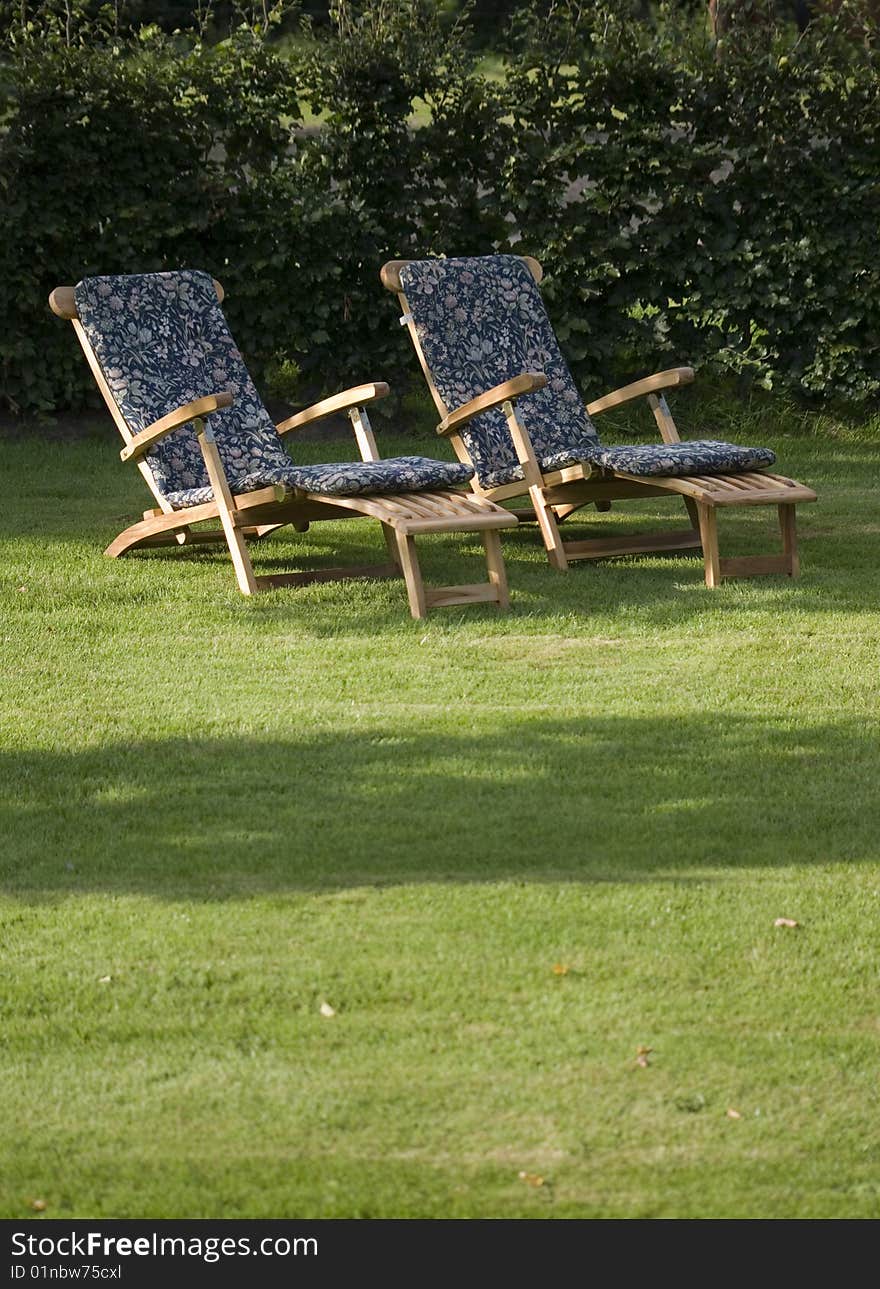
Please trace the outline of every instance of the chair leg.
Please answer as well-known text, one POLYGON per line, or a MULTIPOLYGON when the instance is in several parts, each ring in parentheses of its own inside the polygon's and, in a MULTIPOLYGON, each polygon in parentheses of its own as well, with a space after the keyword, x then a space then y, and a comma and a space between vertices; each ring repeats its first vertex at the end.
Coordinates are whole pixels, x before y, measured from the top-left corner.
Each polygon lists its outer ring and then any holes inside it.
POLYGON ((787 571, 792 578, 798 577, 800 572, 796 524, 796 510, 794 504, 783 504, 778 506, 778 512, 784 555, 787 561, 787 571))
POLYGON ((538 486, 533 486, 529 491, 550 564, 560 571, 568 571, 568 561, 557 522, 552 510, 545 502, 541 490, 538 486))
POLYGON ((498 530, 483 530, 482 537, 486 558, 489 581, 496 589, 498 606, 501 611, 509 608, 509 592, 505 565, 503 559, 500 536, 498 530))
POLYGON ((426 618, 427 612, 425 589, 413 538, 397 531, 395 534, 400 565, 405 580, 411 613, 414 619, 426 618))
POLYGON ((389 558, 391 562, 398 570, 402 575, 402 570, 400 557, 398 549, 398 538, 395 529, 390 525, 385 523, 381 523, 381 527, 389 558))
POLYGON ((717 513, 715 507, 702 503, 697 503, 698 517, 704 557, 706 587, 713 588, 719 586, 721 579, 720 559, 718 543, 717 520, 717 513))
POLYGON ((699 510, 697 504, 692 498, 684 497, 683 499, 693 528, 696 533, 700 530, 699 510))
POLYGON ((232 514, 233 502, 221 460, 213 437, 201 419, 196 419, 194 423, 223 529, 235 571, 239 588, 242 594, 249 596, 257 593, 258 587, 244 536, 236 524, 232 514))
POLYGON ((253 595, 257 593, 258 588, 246 541, 226 508, 221 503, 219 507, 220 517, 240 591, 245 595, 253 595))

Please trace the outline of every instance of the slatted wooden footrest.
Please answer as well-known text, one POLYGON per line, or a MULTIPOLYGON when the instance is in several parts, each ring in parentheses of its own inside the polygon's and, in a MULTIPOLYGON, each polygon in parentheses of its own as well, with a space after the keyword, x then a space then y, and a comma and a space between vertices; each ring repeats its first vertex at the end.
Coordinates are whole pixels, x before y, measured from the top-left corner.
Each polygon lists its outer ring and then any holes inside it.
POLYGON ((401 577, 401 570, 393 562, 375 565, 352 566, 266 575, 260 575, 255 578, 258 589, 265 590, 280 587, 303 586, 316 583, 333 581, 397 578, 401 577))
POLYGON ((302 494, 310 502, 328 504, 375 518, 390 526, 399 533, 408 536, 431 533, 492 530, 517 526, 516 515, 477 494, 446 490, 438 491, 374 496, 331 497, 310 493, 302 494))
POLYGON ((292 587, 337 580, 404 577, 413 617, 424 617, 430 607, 487 602, 506 608, 509 600, 498 530, 517 526, 517 516, 490 500, 468 492, 445 490, 407 494, 360 496, 332 496, 275 486, 228 498, 225 511, 215 501, 173 512, 151 511, 112 542, 105 553, 113 558, 138 547, 196 544, 226 540, 230 547, 241 587, 246 594, 286 586, 292 587), (255 575, 243 539, 258 537, 288 523, 303 532, 313 519, 342 519, 368 517, 382 523, 393 561, 384 564, 255 575), (481 537, 486 553, 488 579, 485 583, 430 588, 424 587, 413 540, 424 533, 474 532, 481 537), (229 531, 193 529, 190 525, 219 517, 229 531))
POLYGON ((691 475, 680 477, 646 477, 619 473, 616 477, 638 483, 649 483, 659 487, 665 492, 676 492, 712 507, 791 504, 817 500, 817 495, 812 489, 789 478, 765 472, 746 472, 741 474, 719 475, 691 475))
POLYGON ((338 506, 341 510, 369 516, 380 521, 389 535, 389 545, 395 555, 406 583, 411 615, 417 619, 424 618, 430 608, 479 603, 496 603, 501 610, 508 607, 509 595, 498 530, 517 526, 517 518, 504 508, 479 495, 451 490, 377 496, 325 497, 315 494, 305 494, 306 503, 338 506), (420 534, 474 532, 482 536, 489 580, 484 583, 442 587, 425 587, 413 539, 420 534))

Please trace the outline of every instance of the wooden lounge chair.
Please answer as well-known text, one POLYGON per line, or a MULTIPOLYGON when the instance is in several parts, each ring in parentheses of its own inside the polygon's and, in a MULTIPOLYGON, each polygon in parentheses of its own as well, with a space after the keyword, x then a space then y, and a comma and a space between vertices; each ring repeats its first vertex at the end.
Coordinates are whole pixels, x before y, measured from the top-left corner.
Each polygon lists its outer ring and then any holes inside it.
POLYGON ((725 577, 799 572, 795 517, 796 503, 817 500, 810 488, 768 470, 776 456, 769 448, 750 448, 709 439, 682 443, 663 392, 691 382, 694 372, 686 366, 652 375, 587 404, 585 408, 558 345, 540 295, 541 265, 532 257, 497 256, 388 262, 381 270, 382 283, 401 300, 402 314, 441 418, 437 432, 449 436, 458 458, 475 466, 474 494, 501 503, 528 492, 532 507, 515 511, 520 521, 538 522, 550 564, 563 571, 571 560, 701 548, 704 556, 706 585, 713 588, 725 577), (691 522, 686 530, 564 542, 558 526, 587 503, 607 511, 614 500, 669 495, 682 497, 691 522), (717 513, 722 507, 776 505, 782 537, 782 554, 721 559, 718 546, 717 513), (664 445, 603 446, 592 418, 639 397, 648 399, 664 445))
POLYGON ((225 541, 244 595, 275 586, 354 577, 404 576, 412 615, 420 619, 430 607, 488 601, 507 608, 508 590, 497 530, 517 523, 506 509, 464 488, 473 471, 457 463, 412 456, 380 460, 365 406, 389 392, 385 383, 364 384, 330 397, 274 426, 248 374, 221 311, 222 288, 205 273, 183 270, 154 274, 88 278, 73 287, 57 287, 48 299, 53 313, 72 322, 98 386, 125 443, 121 459, 135 461, 157 504, 107 546, 106 555, 115 558, 137 548, 225 541), (377 566, 256 576, 246 544, 288 524, 303 533, 313 521, 360 517, 376 519, 383 527, 390 561, 377 566), (489 581, 472 585, 432 588, 424 586, 413 539, 419 534, 475 531, 483 537, 489 581), (283 448, 280 436, 344 411, 349 415, 363 461, 297 467, 283 448), (197 528, 194 524, 218 519, 221 527, 197 528))

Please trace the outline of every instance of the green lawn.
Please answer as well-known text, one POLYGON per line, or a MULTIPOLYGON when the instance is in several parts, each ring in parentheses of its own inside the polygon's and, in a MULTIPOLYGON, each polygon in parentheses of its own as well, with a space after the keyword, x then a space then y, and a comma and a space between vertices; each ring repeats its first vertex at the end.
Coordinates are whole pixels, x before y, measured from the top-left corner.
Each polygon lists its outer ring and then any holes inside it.
MULTIPOLYGON (((728 412, 716 432, 776 446, 780 470, 815 486, 821 501, 800 511, 803 578, 739 581, 708 592, 696 557, 639 558, 552 572, 531 529, 503 537, 513 597, 508 616, 482 605, 411 620, 400 582, 325 584, 244 600, 226 558, 201 549, 105 561, 100 550, 150 500, 134 467, 122 467, 109 419, 76 441, 3 438, 2 664, 0 1217, 101 1217, 880 1217, 880 817, 877 715, 880 690, 880 435, 825 419, 816 433, 790 434, 789 413, 728 412)), ((328 564, 382 558, 379 531, 360 521, 270 538, 254 550, 259 572, 304 552, 328 564)), ((479 579, 479 546, 470 535, 428 541, 425 574, 437 582, 479 579)), ((771 548, 771 513, 734 511, 721 524, 726 554, 771 548)), ((602 516, 602 528, 679 520, 674 503, 654 501, 602 516)), ((444 443, 381 435, 384 451, 447 452, 444 443)), ((339 443, 295 447, 302 461, 341 456, 339 443)), ((680 399, 686 429, 713 409, 680 399)))

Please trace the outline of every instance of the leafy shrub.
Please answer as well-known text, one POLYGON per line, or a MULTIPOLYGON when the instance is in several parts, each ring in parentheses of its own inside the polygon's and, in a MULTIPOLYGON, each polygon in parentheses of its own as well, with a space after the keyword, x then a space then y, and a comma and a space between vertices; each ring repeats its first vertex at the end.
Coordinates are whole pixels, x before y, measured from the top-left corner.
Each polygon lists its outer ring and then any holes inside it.
POLYGON ((511 250, 535 254, 545 266, 548 306, 576 373, 589 390, 661 366, 687 361, 809 394, 865 398, 880 393, 880 269, 876 266, 880 109, 875 22, 866 6, 843 0, 803 32, 773 22, 735 27, 720 55, 703 24, 674 19, 665 8, 650 22, 641 3, 557 0, 520 10, 506 37, 506 76, 498 83, 478 73, 463 23, 449 24, 436 0, 338 0, 329 31, 286 52, 269 38, 286 9, 263 10, 211 44, 196 32, 165 34, 153 25, 125 35, 113 10, 90 18, 70 0, 8 23, 0 50, 0 298, 0 402, 25 413, 78 406, 95 394, 68 332, 46 310, 48 291, 90 273, 135 272, 185 265, 204 267, 225 283, 230 320, 256 378, 290 397, 297 380, 322 392, 357 380, 415 376, 414 358, 377 273, 386 258, 511 250), (426 103, 428 121, 413 129, 413 114, 426 103), (307 125, 304 105, 322 119, 307 125))

